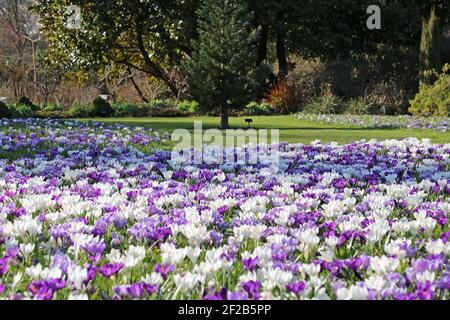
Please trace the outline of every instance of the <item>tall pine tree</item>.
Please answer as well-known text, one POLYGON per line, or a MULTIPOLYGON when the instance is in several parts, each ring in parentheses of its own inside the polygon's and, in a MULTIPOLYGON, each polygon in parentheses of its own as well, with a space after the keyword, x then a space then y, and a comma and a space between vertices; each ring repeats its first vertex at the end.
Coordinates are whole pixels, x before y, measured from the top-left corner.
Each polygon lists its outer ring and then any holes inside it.
POLYGON ((194 42, 194 51, 191 59, 184 64, 191 93, 204 110, 220 110, 221 119, 220 128, 225 129, 229 128, 228 119, 229 109, 245 103, 252 99, 258 84, 255 67, 257 63, 257 53, 256 49, 257 39, 257 31, 253 30, 250 22, 252 17, 245 0, 204 0, 198 11, 198 40, 194 42))

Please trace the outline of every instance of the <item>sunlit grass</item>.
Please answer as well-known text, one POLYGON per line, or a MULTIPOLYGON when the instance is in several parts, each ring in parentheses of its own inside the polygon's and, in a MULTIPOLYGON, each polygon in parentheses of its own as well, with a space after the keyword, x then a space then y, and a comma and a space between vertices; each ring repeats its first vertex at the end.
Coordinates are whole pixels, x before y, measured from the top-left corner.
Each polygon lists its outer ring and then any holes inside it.
MULTIPOLYGON (((230 126, 236 129, 248 127, 244 120, 250 117, 253 121, 251 127, 257 129, 280 129, 280 141, 285 141, 291 143, 309 143, 315 140, 319 140, 323 142, 329 142, 348 143, 352 141, 378 139, 376 140, 399 139, 413 137, 421 139, 428 138, 432 140, 432 142, 441 144, 450 142, 450 132, 443 133, 431 130, 386 129, 382 129, 358 128, 357 126, 345 125, 327 125, 327 124, 296 119, 295 116, 266 116, 244 117, 230 117, 230 126)), ((116 123, 153 128, 160 131, 165 131, 170 133, 177 129, 186 129, 193 133, 194 129, 194 122, 201 121, 203 129, 217 128, 219 123, 219 117, 197 117, 169 118, 126 118, 92 119, 109 123, 116 123)))

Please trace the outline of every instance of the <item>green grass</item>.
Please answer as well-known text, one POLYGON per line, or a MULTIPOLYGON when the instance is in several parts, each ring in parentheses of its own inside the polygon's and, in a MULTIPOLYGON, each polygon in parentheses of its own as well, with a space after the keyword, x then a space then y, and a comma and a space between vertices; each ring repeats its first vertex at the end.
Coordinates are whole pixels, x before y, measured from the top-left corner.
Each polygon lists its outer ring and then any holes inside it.
MULTIPOLYGON (((298 120, 293 116, 256 116, 247 118, 253 118, 252 128, 259 129, 280 129, 280 141, 285 141, 291 143, 309 143, 315 140, 319 140, 325 143, 329 142, 348 143, 352 141, 378 139, 376 140, 397 139, 412 137, 421 138, 428 138, 437 144, 450 143, 450 132, 445 133, 428 130, 386 129, 371 129, 359 128, 355 126, 335 125, 330 125, 302 120, 298 120)), ((204 129, 218 128, 219 118, 215 117, 185 117, 183 118, 109 118, 83 119, 83 121, 91 120, 100 121, 106 123, 118 123, 133 126, 138 126, 156 129, 161 132, 167 132, 171 133, 177 129, 188 129, 192 134, 194 127, 194 121, 201 121, 204 129)), ((176 143, 174 142, 165 142, 161 143, 156 143, 146 146, 136 146, 144 152, 149 153, 157 149, 171 150, 176 143)), ((0 159, 15 160, 30 154, 28 150, 8 151, 0 150, 0 159)), ((244 120, 248 117, 230 117, 230 127, 238 129, 240 128, 245 129, 247 125, 244 120)))
MULTIPOLYGON (((422 138, 429 138, 435 143, 450 143, 450 132, 443 133, 430 130, 385 129, 373 129, 359 128, 355 126, 333 125, 329 125, 321 123, 298 120, 293 116, 256 116, 252 117, 230 117, 230 126, 233 128, 247 128, 244 118, 253 118, 252 128, 259 129, 280 129, 280 141, 284 141, 292 143, 309 143, 315 140, 320 140, 323 142, 329 142, 348 143, 352 141, 378 139, 376 140, 399 139, 411 137, 422 138)), ((185 117, 183 118, 132 118, 90 119, 110 123, 118 123, 146 127, 150 127, 162 131, 172 132, 173 130, 183 128, 193 132, 194 124, 195 121, 202 121, 203 125, 203 129, 217 128, 219 123, 219 118, 215 117, 185 117)))

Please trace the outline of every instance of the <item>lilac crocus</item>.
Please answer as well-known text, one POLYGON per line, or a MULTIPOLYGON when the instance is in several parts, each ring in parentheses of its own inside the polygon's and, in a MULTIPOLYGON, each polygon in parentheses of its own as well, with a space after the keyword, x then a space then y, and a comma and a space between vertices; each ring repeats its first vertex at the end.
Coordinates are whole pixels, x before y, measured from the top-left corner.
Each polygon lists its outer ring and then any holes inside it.
POLYGON ((100 267, 99 270, 102 275, 107 278, 109 278, 112 276, 117 275, 124 266, 124 264, 120 263, 115 263, 111 264, 106 264, 100 267))

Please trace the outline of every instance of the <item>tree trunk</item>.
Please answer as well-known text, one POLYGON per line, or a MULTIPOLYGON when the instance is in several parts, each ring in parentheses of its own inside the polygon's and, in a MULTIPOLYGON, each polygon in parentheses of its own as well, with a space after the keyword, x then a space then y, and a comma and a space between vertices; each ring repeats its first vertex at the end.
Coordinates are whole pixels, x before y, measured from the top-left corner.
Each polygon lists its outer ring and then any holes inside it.
POLYGON ((288 74, 289 70, 286 51, 285 44, 285 38, 281 31, 277 33, 276 48, 279 69, 278 79, 283 80, 288 74))
POLYGON ((220 114, 221 120, 220 125, 220 129, 224 130, 229 128, 228 110, 228 107, 223 105, 221 106, 220 107, 220 114))

